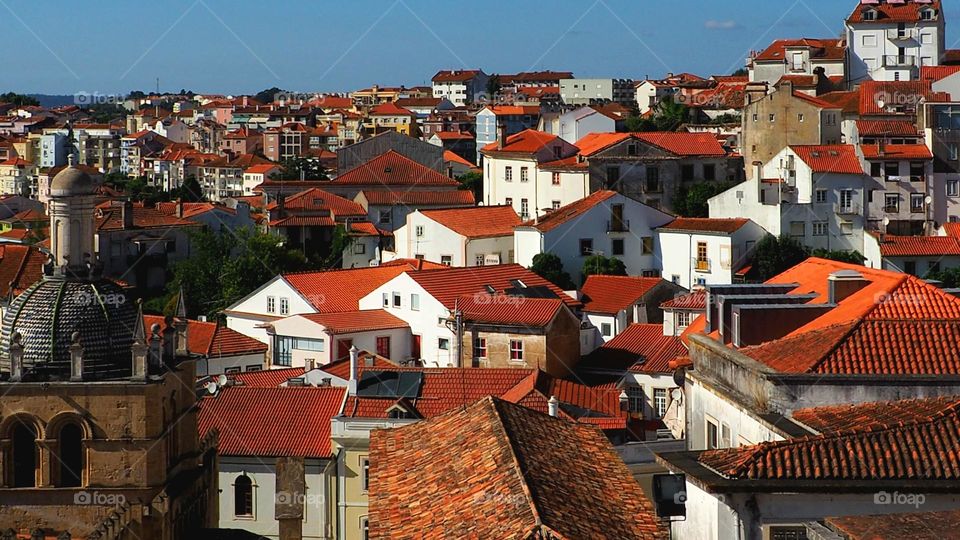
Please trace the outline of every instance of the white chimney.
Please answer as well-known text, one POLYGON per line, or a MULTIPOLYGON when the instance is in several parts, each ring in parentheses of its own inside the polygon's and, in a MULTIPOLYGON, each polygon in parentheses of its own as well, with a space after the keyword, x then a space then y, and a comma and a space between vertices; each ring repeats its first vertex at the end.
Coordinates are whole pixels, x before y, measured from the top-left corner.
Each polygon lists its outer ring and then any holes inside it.
POLYGON ((556 417, 558 413, 558 409, 559 401, 555 396, 551 396, 548 402, 548 411, 550 416, 556 417))
POLYGON ((359 360, 358 356, 359 350, 356 346, 351 346, 349 351, 350 357, 350 372, 348 384, 348 394, 352 395, 356 395, 357 389, 358 374, 359 360))

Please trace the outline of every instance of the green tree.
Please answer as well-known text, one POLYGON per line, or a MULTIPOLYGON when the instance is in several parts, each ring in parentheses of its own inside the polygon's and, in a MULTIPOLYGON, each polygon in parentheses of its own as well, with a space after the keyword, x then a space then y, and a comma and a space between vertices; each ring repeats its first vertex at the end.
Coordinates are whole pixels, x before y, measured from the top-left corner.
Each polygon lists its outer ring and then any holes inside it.
POLYGON ((137 90, 133 90, 128 93, 126 97, 128 98, 126 99, 142 99, 146 97, 146 95, 143 91, 137 90))
POLYGON ((948 268, 950 269, 945 269, 938 272, 931 272, 927 274, 926 279, 939 281, 942 282, 943 286, 947 288, 960 288, 960 268, 948 268))
POLYGON ((354 240, 347 232, 343 224, 338 224, 334 231, 329 254, 323 264, 325 268, 333 269, 340 268, 342 264, 344 252, 352 245, 354 240))
POLYGON ((277 95, 280 94, 286 93, 286 91, 277 87, 271 87, 273 88, 266 89, 254 95, 253 98, 261 103, 268 104, 272 103, 277 95))
POLYGON ((586 258, 583 266, 582 273, 584 276, 597 275, 605 275, 626 276, 627 272, 623 261, 615 258, 610 258, 597 254, 586 258))
POLYGON ((534 256, 530 270, 564 290, 572 290, 576 288, 569 274, 564 271, 562 262, 557 255, 550 253, 541 253, 534 256))
POLYGON ((473 172, 468 172, 456 178, 460 183, 459 190, 469 190, 473 192, 476 201, 480 201, 483 200, 483 177, 481 173, 473 172))
POLYGON ((772 235, 767 235, 758 242, 755 248, 750 279, 765 281, 793 267, 807 259, 809 254, 806 248, 798 241, 791 237, 784 235, 778 238, 772 235))
POLYGON ((675 101, 673 98, 668 96, 661 100, 654 110, 654 117, 653 121, 656 125, 658 131, 676 131, 680 126, 688 121, 689 117, 689 109, 684 105, 675 101))
POLYGON ((300 157, 285 160, 280 163, 281 171, 270 175, 271 180, 329 180, 327 173, 318 160, 300 157))
POLYGON ((859 265, 863 265, 866 258, 858 251, 832 251, 820 248, 819 248, 812 251, 811 255, 815 257, 832 260, 845 263, 859 265))
POLYGON ((737 124, 741 123, 742 115, 731 113, 727 113, 718 116, 712 119, 709 123, 714 125, 733 124, 737 124))
POLYGON ((745 67, 741 67, 735 71, 730 75, 734 76, 746 76, 750 73, 749 72, 745 67))
POLYGON ((0 103, 8 103, 19 107, 28 106, 39 106, 39 102, 35 97, 12 92, 8 92, 0 95, 0 103))
POLYGON ((728 182, 701 182, 689 186, 681 184, 677 189, 673 204, 673 210, 679 215, 685 217, 697 217, 704 218, 709 217, 709 199, 733 187, 736 183, 728 182))
POLYGON ((501 82, 500 76, 498 74, 494 74, 489 77, 486 86, 486 91, 488 98, 491 102, 495 100, 496 96, 500 93, 502 87, 501 82))
POLYGON ((637 115, 631 115, 625 120, 624 125, 626 132, 634 133, 643 132, 651 132, 657 130, 657 124, 652 120, 648 118, 643 118, 637 115))
POLYGON ((195 175, 190 174, 185 179, 177 191, 177 197, 183 202, 199 202, 203 200, 203 191, 201 186, 195 175))

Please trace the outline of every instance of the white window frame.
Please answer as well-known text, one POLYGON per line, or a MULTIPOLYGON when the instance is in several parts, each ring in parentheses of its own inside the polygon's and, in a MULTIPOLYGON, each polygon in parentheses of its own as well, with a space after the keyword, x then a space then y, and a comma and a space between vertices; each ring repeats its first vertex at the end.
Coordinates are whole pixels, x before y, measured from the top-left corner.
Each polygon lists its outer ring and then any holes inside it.
POLYGON ((266 301, 266 305, 267 303, 266 309, 267 313, 276 313, 276 297, 272 296, 267 296, 266 301))

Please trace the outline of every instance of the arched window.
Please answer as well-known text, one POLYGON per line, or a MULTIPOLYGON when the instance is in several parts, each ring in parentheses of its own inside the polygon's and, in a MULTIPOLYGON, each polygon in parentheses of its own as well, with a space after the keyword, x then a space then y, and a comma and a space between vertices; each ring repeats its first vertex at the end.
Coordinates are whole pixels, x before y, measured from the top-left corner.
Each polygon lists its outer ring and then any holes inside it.
POLYGON ((36 473, 38 458, 36 439, 37 435, 36 429, 31 425, 20 422, 12 429, 12 487, 21 488, 36 487, 36 473))
POLYGON ((235 516, 253 516, 253 486, 252 481, 245 473, 236 478, 234 485, 235 505, 235 516))
POLYGON ((67 423, 60 429, 58 438, 59 468, 59 487, 80 487, 82 483, 84 465, 83 446, 83 433, 81 428, 74 423, 67 423))

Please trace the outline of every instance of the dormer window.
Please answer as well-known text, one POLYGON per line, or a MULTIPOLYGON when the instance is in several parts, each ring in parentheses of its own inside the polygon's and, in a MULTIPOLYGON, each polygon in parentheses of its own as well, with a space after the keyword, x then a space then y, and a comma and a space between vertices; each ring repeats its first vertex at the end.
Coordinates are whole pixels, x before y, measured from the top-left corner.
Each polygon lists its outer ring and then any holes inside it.
POLYGON ((920 10, 919 15, 920 20, 927 21, 931 21, 935 19, 935 10, 930 8, 925 8, 920 10))
POLYGON ((867 8, 862 13, 862 17, 864 21, 875 21, 877 18, 877 11, 871 8, 867 8))

